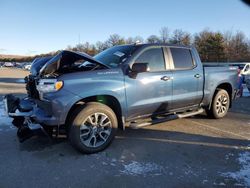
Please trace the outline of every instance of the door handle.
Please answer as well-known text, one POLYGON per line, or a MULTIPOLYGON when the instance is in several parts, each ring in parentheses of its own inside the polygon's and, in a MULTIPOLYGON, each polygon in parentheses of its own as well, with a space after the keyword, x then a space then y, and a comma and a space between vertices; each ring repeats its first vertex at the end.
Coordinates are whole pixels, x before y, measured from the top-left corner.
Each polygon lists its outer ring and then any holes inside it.
POLYGON ((199 74, 195 74, 194 77, 196 78, 200 78, 202 76, 199 74))
POLYGON ((165 76, 164 75, 161 79, 161 80, 166 81, 171 80, 171 77, 165 76))

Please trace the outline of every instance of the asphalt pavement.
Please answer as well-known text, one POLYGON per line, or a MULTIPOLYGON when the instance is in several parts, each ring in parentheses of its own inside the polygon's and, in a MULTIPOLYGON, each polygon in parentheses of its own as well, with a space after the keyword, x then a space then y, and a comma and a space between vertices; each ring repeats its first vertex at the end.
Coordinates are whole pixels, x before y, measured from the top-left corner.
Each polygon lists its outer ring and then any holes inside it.
POLYGON ((66 138, 52 140, 43 135, 37 136, 21 144, 18 141, 16 137, 16 130, 11 124, 11 119, 4 116, 3 107, 1 97, 8 93, 14 93, 20 96, 25 96, 24 82, 22 84, 22 78, 29 73, 16 69, 6 69, 0 68, 0 188, 23 187, 126 187, 250 187, 250 97, 244 97, 239 99, 234 102, 233 107, 225 118, 218 120, 208 119, 205 114, 193 117, 171 121, 151 126, 136 130, 130 129, 123 131, 119 131, 113 143, 104 151, 96 154, 86 155, 80 153, 74 150, 68 142, 66 138))

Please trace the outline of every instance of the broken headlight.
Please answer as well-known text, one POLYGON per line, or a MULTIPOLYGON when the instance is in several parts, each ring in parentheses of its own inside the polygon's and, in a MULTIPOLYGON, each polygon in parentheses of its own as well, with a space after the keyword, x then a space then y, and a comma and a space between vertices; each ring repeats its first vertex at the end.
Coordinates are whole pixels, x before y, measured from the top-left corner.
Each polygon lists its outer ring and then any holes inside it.
POLYGON ((63 81, 59 81, 56 79, 43 79, 39 80, 36 87, 39 92, 40 93, 44 93, 55 92, 59 90, 63 87, 63 81))

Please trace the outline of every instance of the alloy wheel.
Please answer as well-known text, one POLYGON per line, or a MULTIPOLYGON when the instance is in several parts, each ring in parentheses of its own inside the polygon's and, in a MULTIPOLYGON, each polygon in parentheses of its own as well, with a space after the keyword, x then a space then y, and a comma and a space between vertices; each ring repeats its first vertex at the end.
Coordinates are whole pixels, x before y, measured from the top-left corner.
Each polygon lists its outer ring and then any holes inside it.
POLYGON ((216 110, 218 114, 219 115, 223 114, 227 112, 228 99, 226 95, 223 94, 221 95, 217 98, 216 105, 216 110))
POLYGON ((95 148, 100 146, 104 144, 108 139, 111 134, 112 128, 112 124, 110 119, 106 114, 97 112, 88 116, 83 122, 80 127, 80 139, 82 143, 83 144, 88 147, 95 148))

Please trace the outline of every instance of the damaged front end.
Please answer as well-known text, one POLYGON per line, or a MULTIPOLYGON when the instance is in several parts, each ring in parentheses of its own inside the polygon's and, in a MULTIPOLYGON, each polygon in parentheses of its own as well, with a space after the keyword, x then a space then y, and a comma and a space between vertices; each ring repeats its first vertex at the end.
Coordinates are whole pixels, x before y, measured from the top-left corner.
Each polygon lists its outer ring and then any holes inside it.
POLYGON ((30 99, 29 98, 21 99, 18 98, 12 95, 6 95, 3 100, 4 104, 5 110, 9 116, 9 117, 13 118, 12 124, 16 127, 18 128, 17 135, 19 139, 20 143, 32 137, 33 136, 43 128, 40 124, 34 123, 32 116, 34 116, 33 112, 35 103, 30 99))
POLYGON ((59 79, 61 75, 74 72, 95 70, 108 68, 107 66, 99 62, 87 54, 69 51, 60 51, 57 55, 35 59, 32 64, 31 69, 31 74, 25 78, 26 86, 28 97, 21 99, 11 95, 6 95, 4 98, 5 109, 9 117, 13 118, 13 125, 18 128, 17 135, 20 142, 22 142, 36 134, 38 131, 43 130, 47 135, 52 136, 54 131, 56 136, 59 134, 59 126, 62 127, 65 123, 62 117, 66 115, 63 112, 68 101, 67 100, 78 97, 66 90, 61 91, 64 81, 59 79))

